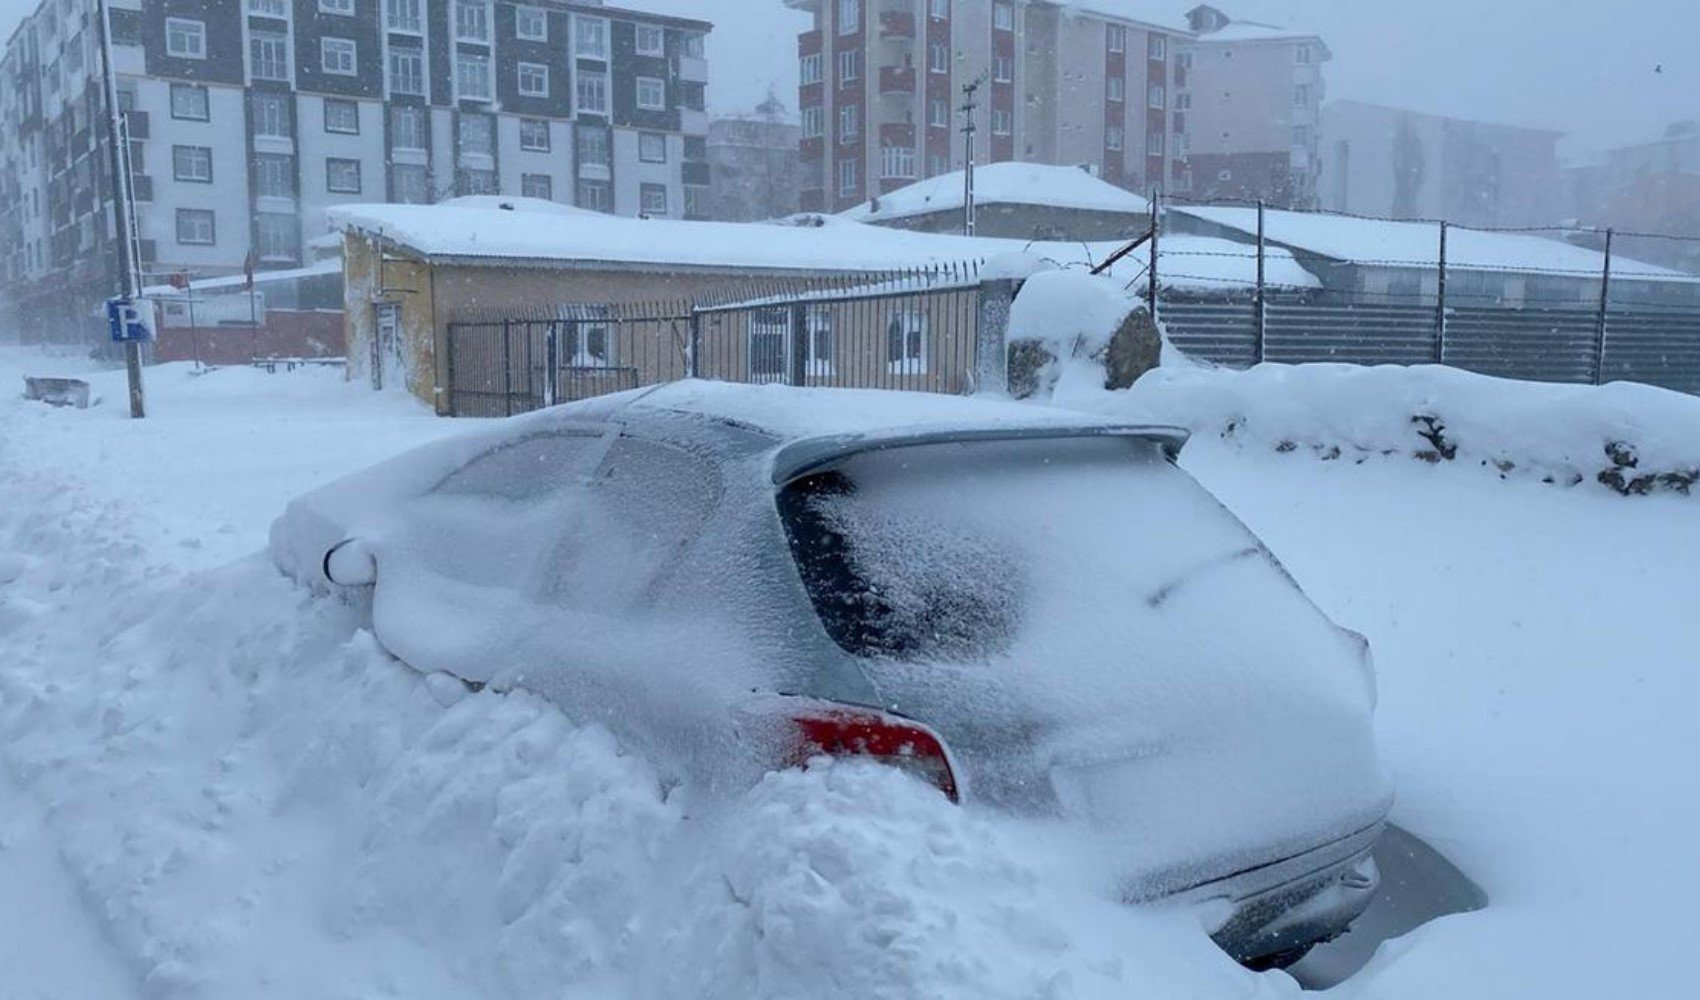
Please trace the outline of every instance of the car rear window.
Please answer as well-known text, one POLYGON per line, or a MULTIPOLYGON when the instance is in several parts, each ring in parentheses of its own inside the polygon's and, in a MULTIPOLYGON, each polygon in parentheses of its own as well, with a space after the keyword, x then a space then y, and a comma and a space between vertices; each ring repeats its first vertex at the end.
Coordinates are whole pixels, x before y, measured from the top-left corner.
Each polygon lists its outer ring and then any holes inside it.
POLYGON ((1070 616, 1116 616, 1136 603, 1153 611, 1169 601, 1196 575, 1218 572, 1248 553, 1265 560, 1267 552, 1215 499, 1164 458, 1155 443, 1136 439, 1086 439, 1061 441, 945 444, 863 454, 783 486, 778 499, 792 554, 821 624, 837 645, 858 656, 909 661, 971 662, 999 658, 1021 638, 1069 627, 1070 616))

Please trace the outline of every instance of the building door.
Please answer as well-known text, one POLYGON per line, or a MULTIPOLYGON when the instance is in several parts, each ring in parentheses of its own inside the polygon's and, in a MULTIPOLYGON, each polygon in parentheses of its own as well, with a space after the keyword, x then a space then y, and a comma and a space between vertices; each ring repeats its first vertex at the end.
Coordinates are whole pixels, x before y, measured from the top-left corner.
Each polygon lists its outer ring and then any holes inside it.
POLYGON ((400 305, 393 303, 380 303, 375 306, 375 331, 371 372, 373 390, 381 390, 387 387, 406 389, 406 383, 400 315, 400 305))
POLYGON ((750 381, 754 383, 787 383, 791 378, 791 338, 789 309, 783 308, 757 310, 750 315, 748 335, 749 371, 750 381))

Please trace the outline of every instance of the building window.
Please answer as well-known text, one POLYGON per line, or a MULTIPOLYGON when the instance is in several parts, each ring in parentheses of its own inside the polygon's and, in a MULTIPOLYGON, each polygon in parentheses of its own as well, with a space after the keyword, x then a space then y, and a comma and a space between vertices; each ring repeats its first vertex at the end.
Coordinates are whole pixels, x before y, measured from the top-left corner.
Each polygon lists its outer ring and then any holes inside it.
POLYGON ((859 166, 857 160, 845 160, 838 163, 838 170, 839 192, 841 197, 854 196, 859 190, 859 166))
POLYGON ((1300 107, 1308 106, 1310 98, 1310 89, 1307 85, 1301 84, 1294 87, 1293 101, 1294 105, 1300 107))
POLYGON ((477 113, 463 113, 460 117, 460 126, 458 140, 458 148, 461 156, 493 157, 495 149, 494 119, 490 115, 477 113))
POLYGON ((910 309, 901 309, 893 312, 887 328, 888 370, 894 374, 925 374, 927 370, 927 360, 928 318, 925 313, 910 309))
POLYGON ((637 108, 645 110, 666 110, 666 97, 665 82, 658 78, 639 76, 636 81, 636 90, 637 108))
POLYGON ((1301 149, 1308 150, 1312 144, 1312 131, 1309 125, 1298 125, 1293 128, 1293 145, 1301 149))
POLYGON ((1312 63, 1312 50, 1310 46, 1306 44, 1300 44, 1295 49, 1295 59, 1298 64, 1303 65, 1308 65, 1312 63))
POLYGON ((950 15, 950 0, 930 0, 929 5, 929 13, 932 18, 939 19, 947 19, 950 15))
POLYGON ((886 146, 881 149, 882 178, 891 179, 914 179, 916 170, 916 153, 912 148, 897 146, 886 146))
POLYGON ((257 94, 251 96, 251 105, 254 135, 258 137, 289 139, 293 137, 291 106, 291 98, 281 94, 257 94))
POLYGON ((636 29, 636 38, 635 42, 636 54, 640 56, 655 57, 665 56, 665 34, 661 26, 649 24, 639 24, 636 29))
POLYGON ((1188 138, 1185 134, 1175 134, 1172 139, 1172 154, 1175 159, 1186 159, 1189 153, 1188 138))
POLYGON ((1183 112, 1190 110, 1192 106, 1192 101, 1190 92, 1177 92, 1174 96, 1174 110, 1183 112))
POLYGON ((860 77, 861 59, 861 52, 857 50, 850 50, 838 53, 838 78, 841 86, 857 81, 860 77))
POLYGON ((355 0, 319 0, 318 6, 320 11, 331 14, 351 16, 355 13, 355 0))
POLYGON ((823 57, 819 52, 802 57, 800 61, 800 81, 803 86, 822 83, 822 71, 823 57))
POLYGON ((1154 34, 1149 37, 1148 46, 1148 54, 1151 61, 1164 61, 1167 56, 1167 40, 1165 36, 1154 34))
POLYGON ((489 19, 489 9, 484 0, 455 0, 455 28, 457 40, 480 43, 486 43, 490 40, 489 19))
POLYGON ((581 180, 577 183, 576 206, 592 211, 607 212, 611 210, 611 187, 606 181, 581 180))
POLYGON ((216 245, 216 229, 214 211, 204 209, 190 209, 178 208, 176 212, 176 240, 178 244, 193 245, 216 245))
POLYGON ((1146 151, 1148 156, 1159 157, 1164 154, 1165 144, 1164 132, 1152 132, 1148 134, 1147 150, 1146 151))
POLYGON ((332 37, 325 37, 320 40, 321 56, 321 68, 326 74, 352 76, 357 75, 357 44, 354 40, 332 37))
POLYGON ((170 98, 171 117, 175 119, 195 121, 210 121, 208 90, 203 86, 175 83, 171 85, 170 98))
POLYGON ((248 10, 251 14, 281 18, 287 18, 289 13, 289 5, 288 0, 248 0, 248 10))
POLYGON ((854 34, 860 30, 860 24, 861 4, 860 0, 838 0, 838 16, 837 21, 839 34, 854 34))
POLYGON ((845 105, 839 109, 840 118, 839 125, 839 142, 844 143, 851 143, 860 136, 860 120, 859 107, 855 105, 845 105))
POLYGON ((644 214, 652 216, 665 216, 668 212, 668 192, 665 184, 643 183, 640 187, 640 211, 644 214))
POLYGON ((1123 53, 1126 49, 1127 32, 1125 26, 1119 25, 1108 25, 1107 30, 1107 39, 1108 51, 1115 53, 1123 53))
POLYGON ((212 155, 210 147, 175 145, 172 150, 173 154, 173 176, 176 181, 211 184, 213 180, 212 155))
POLYGON ((1013 115, 1009 110, 1001 109, 993 109, 991 113, 992 130, 994 135, 1003 136, 1012 135, 1013 115))
POLYGON ((528 6, 516 7, 515 17, 516 35, 520 40, 548 41, 548 21, 546 12, 540 8, 528 6))
POLYGON ((461 99, 487 101, 492 98, 492 89, 490 79, 490 57, 483 53, 461 51, 456 54, 456 74, 457 94, 461 99))
POLYGON ((361 165, 359 160, 343 158, 327 158, 326 163, 326 190, 331 193, 348 194, 361 194, 361 165))
POLYGON ((1190 51, 1182 52, 1177 55, 1177 68, 1184 70, 1192 70, 1194 63, 1194 54, 1190 51))
POLYGON ((606 60, 608 55, 608 22, 605 18, 574 15, 575 53, 581 57, 606 60))
POLYGON ((423 51, 405 48, 391 48, 389 55, 389 84, 392 94, 423 96, 425 91, 423 51))
POLYGON ((412 33, 422 33, 423 28, 422 5, 424 0, 385 0, 388 30, 412 33))
POLYGON ((271 213, 258 213, 255 218, 255 230, 256 254, 263 261, 294 262, 298 257, 299 228, 297 218, 293 214, 271 213))
POLYGON ((1005 0, 995 0, 993 7, 993 26, 995 30, 1008 31, 1014 31, 1014 13, 1013 4, 1005 0))
POLYGON ((808 139, 819 138, 824 135, 824 109, 819 105, 806 107, 801 110, 801 131, 802 137, 808 139))
POLYGON ((495 171, 488 169, 464 169, 460 172, 461 178, 461 195, 493 195, 499 193, 498 179, 495 171))
POLYGON ((287 155, 258 153, 254 157, 254 172, 256 195, 261 197, 292 198, 296 197, 296 181, 293 158, 287 155))
POLYGON ((521 181, 521 196, 545 200, 553 200, 552 185, 552 177, 547 174, 522 174, 521 181))
POLYGON ((426 204, 430 202, 429 181, 429 171, 424 165, 414 164, 393 164, 390 169, 390 174, 394 201, 405 204, 426 204))
POLYGON ((950 113, 949 101, 941 98, 934 98, 929 101, 928 110, 928 123, 930 127, 949 127, 950 123, 949 117, 950 113))
POLYGON ((548 152, 551 148, 550 127, 548 121, 537 119, 521 119, 519 123, 519 141, 521 150, 540 152, 548 152))
POLYGON ((612 165, 611 148, 608 129, 602 126, 580 125, 576 132, 576 143, 579 163, 604 166, 612 165))
POLYGON ((1117 76, 1107 77, 1107 97, 1110 102, 1122 102, 1125 98, 1125 78, 1117 76))
POLYGON ((206 59, 205 34, 205 25, 203 21, 181 18, 166 18, 166 46, 168 55, 176 58, 195 59, 206 59))
POLYGON ((580 72, 576 78, 576 108, 579 113, 606 116, 608 112, 608 80, 606 74, 580 72))
POLYGON ((1000 55, 994 58, 994 64, 993 76, 994 82, 1013 82, 1014 62, 1013 57, 1000 55))
POLYGON ((1161 110, 1165 108, 1167 96, 1165 86, 1153 84, 1148 91, 1148 108, 1155 110, 1161 110))
POLYGON ((250 34, 250 68, 252 78, 256 80, 288 81, 290 72, 289 40, 287 35, 277 32, 253 30, 250 34))
POLYGON ((950 56, 948 46, 942 43, 931 43, 929 48, 928 67, 930 73, 944 74, 949 72, 950 64, 950 56))
POLYGON ((660 133, 639 133, 639 154, 641 162, 652 163, 666 163, 668 158, 667 153, 667 140, 665 135, 660 133))
POLYGON ((325 98, 323 105, 324 131, 332 133, 349 134, 358 134, 360 130, 359 115, 359 105, 354 101, 345 99, 325 98))
POLYGON ((549 69, 547 65, 527 62, 520 62, 517 67, 518 93, 523 96, 536 97, 547 97, 549 93, 549 69))
POLYGON ((1107 126, 1105 130, 1105 148, 1112 151, 1121 151, 1124 147, 1124 129, 1119 126, 1107 126))
POLYGON ((391 109, 391 147, 397 149, 423 151, 427 149, 426 122, 424 109, 416 107, 396 107, 391 109))
POLYGON ((705 44, 705 36, 697 32, 682 33, 681 40, 681 52, 685 58, 701 59, 705 58, 706 49, 705 44))

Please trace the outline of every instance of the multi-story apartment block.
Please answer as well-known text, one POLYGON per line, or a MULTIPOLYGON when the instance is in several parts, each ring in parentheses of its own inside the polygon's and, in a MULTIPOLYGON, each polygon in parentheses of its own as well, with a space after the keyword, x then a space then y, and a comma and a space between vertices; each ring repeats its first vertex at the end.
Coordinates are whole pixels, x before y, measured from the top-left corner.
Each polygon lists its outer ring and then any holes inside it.
POLYGON ((967 159, 959 109, 965 102, 964 86, 979 81, 974 149, 977 163, 1017 160, 1086 166, 1111 183, 1133 190, 1185 188, 1186 115, 1174 107, 1174 95, 1188 87, 1187 72, 1176 57, 1177 43, 1191 39, 1186 29, 1153 24, 1067 0, 785 0, 786 5, 813 13, 813 27, 799 36, 804 209, 838 211, 924 178, 963 168, 967 159))
MULTIPOLYGON (((141 256, 147 272, 213 274, 302 264, 304 244, 325 231, 325 208, 357 201, 432 202, 467 193, 531 196, 624 215, 707 216, 706 22, 631 11, 580 0, 108 0, 117 97, 127 116, 141 256)), ((0 62, 0 275, 15 308, 75 317, 112 288, 112 214, 96 0, 44 0, 14 33, 0 62)))
POLYGON ((792 114, 777 98, 770 98, 756 108, 754 114, 723 117, 709 123, 708 152, 711 171, 710 214, 716 221, 753 221, 773 219, 797 213, 800 193, 799 129, 792 114))
POLYGON ((1314 208, 1322 159, 1319 152, 1320 110, 1326 91, 1321 67, 1332 55, 1320 36, 1232 19, 1217 8, 1199 5, 1188 13, 1189 26, 1195 37, 1183 44, 1177 56, 1189 79, 1188 87, 1174 95, 1175 112, 1187 115, 1188 128, 1180 153, 1191 168, 1191 197, 1202 200, 1262 199, 1281 207, 1314 208))

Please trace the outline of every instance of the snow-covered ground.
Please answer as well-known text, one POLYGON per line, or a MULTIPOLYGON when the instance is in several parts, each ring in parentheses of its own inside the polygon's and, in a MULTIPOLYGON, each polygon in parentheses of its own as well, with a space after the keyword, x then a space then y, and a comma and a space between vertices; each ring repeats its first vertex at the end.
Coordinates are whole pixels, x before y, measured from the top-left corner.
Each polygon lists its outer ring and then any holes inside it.
MULTIPOLYGON (((0 391, 0 901, 0 998, 137 997, 1251 997, 1295 994, 1285 974, 1250 975, 1227 962, 1184 914, 1110 905, 1072 869, 1058 835, 952 807, 904 777, 854 765, 776 776, 716 813, 683 817, 647 764, 533 697, 467 693, 394 664, 354 629, 349 612, 295 590, 259 555, 269 523, 290 496, 414 444, 463 429, 404 400, 344 385, 333 371, 192 373, 176 365, 149 371, 154 415, 140 424, 124 420, 121 372, 93 374, 102 406, 57 412, 0 391)), ((1688 771, 1700 748, 1694 725, 1700 501, 1672 492, 1628 499, 1590 481, 1571 489, 1457 460, 1429 463, 1377 448, 1324 462, 1327 419, 1284 430, 1271 369, 1248 376, 1194 374, 1194 391, 1145 385, 1095 408, 1159 407, 1202 430, 1183 462, 1260 532, 1325 608, 1375 641, 1382 676, 1381 737, 1401 787, 1394 819, 1446 853, 1491 895, 1487 910, 1440 920, 1389 946, 1336 994, 1360 998, 1686 996, 1687 894, 1700 886, 1688 835, 1699 819, 1688 771), (1254 433, 1209 432, 1243 410, 1254 433)), ((1409 422, 1406 392, 1338 392, 1357 424, 1409 422)), ((1612 399, 1651 431, 1693 416, 1694 400, 1612 399)), ((0 387, 81 364, 0 348, 0 387)), ((1496 427, 1506 449, 1522 439, 1505 421, 1473 413, 1468 393, 1447 398, 1454 425, 1496 427)), ((1314 397, 1346 374, 1303 374, 1314 397)), ((1536 434, 1524 442, 1532 461, 1552 442, 1536 434)))

